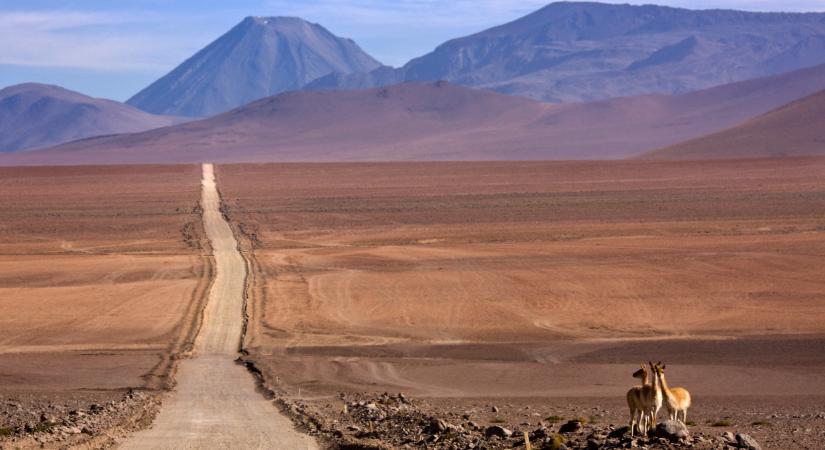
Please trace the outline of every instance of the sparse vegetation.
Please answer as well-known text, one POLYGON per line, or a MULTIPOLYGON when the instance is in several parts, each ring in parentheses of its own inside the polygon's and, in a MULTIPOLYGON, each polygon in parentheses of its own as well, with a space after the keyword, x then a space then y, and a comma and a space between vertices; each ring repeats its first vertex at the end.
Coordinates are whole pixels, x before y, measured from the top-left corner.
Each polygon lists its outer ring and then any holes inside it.
POLYGON ((763 420, 758 420, 751 423, 752 426, 771 426, 771 423, 767 421, 763 420))
POLYGON ((552 424, 554 423, 558 423, 564 420, 564 417, 563 417, 556 415, 551 415, 551 416, 545 418, 546 421, 552 424))
POLYGON ((564 440, 563 439, 560 435, 553 435, 543 448, 551 450, 557 450, 561 448, 563 444, 564 440))
POLYGON ((687 421, 686 424, 688 426, 696 426, 696 423, 693 421, 687 421))
POLYGON ((502 424, 506 423, 506 420, 504 418, 500 417, 494 417, 490 419, 490 423, 495 424, 502 424))
POLYGON ((722 419, 711 423, 712 428, 713 427, 728 427, 732 425, 731 421, 730 421, 726 419, 722 419))
POLYGON ((0 437, 4 437, 11 436, 14 432, 15 431, 11 428, 5 427, 0 427, 0 437))
POLYGON ((37 433, 50 431, 49 430, 55 425, 49 422, 40 422, 33 427, 33 432, 37 433))

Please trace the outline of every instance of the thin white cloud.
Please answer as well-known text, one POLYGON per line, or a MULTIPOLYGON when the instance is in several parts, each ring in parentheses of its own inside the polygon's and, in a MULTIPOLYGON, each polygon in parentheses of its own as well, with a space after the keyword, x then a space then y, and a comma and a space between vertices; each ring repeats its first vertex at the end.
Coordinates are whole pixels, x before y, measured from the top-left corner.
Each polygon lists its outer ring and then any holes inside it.
MULTIPOLYGON (((457 25, 463 27, 479 24, 499 23, 538 9, 552 2, 550 0, 339 0, 267 0, 267 5, 271 8, 288 14, 345 18, 361 24, 385 25, 392 24, 408 25, 417 23, 424 27, 457 25)), ((717 8, 773 11, 825 11, 825 0, 597 0, 606 3, 657 4, 696 9, 717 8)))
POLYGON ((445 27, 454 26, 464 28, 479 25, 487 25, 492 22, 508 20, 545 6, 549 1, 542 0, 503 1, 499 0, 397 0, 392 2, 377 0, 309 0, 298 2, 291 0, 267 0, 268 9, 277 11, 281 15, 295 15, 305 17, 322 17, 335 18, 339 22, 346 20, 353 24, 382 26, 401 25, 408 27, 420 26, 424 28, 445 27))
POLYGON ((4 42, 0 50, 0 64, 42 67, 58 67, 112 70, 152 70, 169 67, 169 58, 176 60, 191 50, 185 43, 190 40, 154 33, 150 26, 139 26, 151 24, 158 18, 152 16, 130 13, 105 13, 74 11, 15 11, 11 12, 0 12, 0 42, 4 42))

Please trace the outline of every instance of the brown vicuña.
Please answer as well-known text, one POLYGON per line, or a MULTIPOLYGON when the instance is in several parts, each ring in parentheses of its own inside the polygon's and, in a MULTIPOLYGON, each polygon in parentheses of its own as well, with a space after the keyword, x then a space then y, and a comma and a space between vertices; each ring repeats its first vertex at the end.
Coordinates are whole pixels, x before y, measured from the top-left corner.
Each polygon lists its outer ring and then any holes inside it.
POLYGON ((640 369, 633 373, 633 378, 638 378, 642 381, 642 385, 631 388, 627 393, 627 401, 630 412, 630 429, 631 435, 634 435, 637 429, 641 434, 645 434, 651 425, 651 419, 655 420, 655 417, 651 417, 652 403, 658 391, 654 380, 654 385, 649 384, 649 378, 648 373, 643 363, 640 363, 640 369))

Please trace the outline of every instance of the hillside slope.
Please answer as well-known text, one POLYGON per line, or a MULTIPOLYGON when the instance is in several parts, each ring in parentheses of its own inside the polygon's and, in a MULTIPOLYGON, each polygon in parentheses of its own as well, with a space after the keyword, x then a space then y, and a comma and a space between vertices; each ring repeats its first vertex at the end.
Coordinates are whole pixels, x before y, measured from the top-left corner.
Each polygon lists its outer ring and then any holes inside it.
POLYGON ((115 101, 93 98, 56 86, 33 83, 27 83, 13 86, 0 90, 0 152, 12 152, 28 149, 47 147, 79 139, 95 136, 137 132, 181 123, 185 119, 174 117, 152 115, 115 101))
POLYGON ((825 156, 825 90, 793 102, 785 106, 726 130, 642 155, 645 159, 713 159, 803 156, 825 156))
POLYGON ((58 164, 170 162, 347 161, 604 159, 620 159, 724 129, 825 88, 825 65, 781 75, 742 82, 677 96, 637 96, 590 103, 550 104, 445 83, 411 83, 367 90, 328 92, 292 92, 264 99, 213 118, 143 133, 87 139, 48 149, 0 158, 0 164, 58 164))

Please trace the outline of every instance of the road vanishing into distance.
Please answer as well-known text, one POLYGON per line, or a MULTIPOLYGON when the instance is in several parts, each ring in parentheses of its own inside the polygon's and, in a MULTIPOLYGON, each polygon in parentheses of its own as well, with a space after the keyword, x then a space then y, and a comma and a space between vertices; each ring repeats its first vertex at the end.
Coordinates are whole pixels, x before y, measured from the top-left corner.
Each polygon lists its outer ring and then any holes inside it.
POLYGON ((202 200, 204 227, 213 250, 217 274, 210 291, 202 326, 197 337, 192 357, 181 361, 176 376, 176 389, 164 401, 160 412, 151 428, 133 434, 120 448, 126 449, 318 449, 314 439, 295 430, 291 422, 257 391, 254 379, 244 367, 234 362, 238 355, 243 324, 244 292, 246 265, 230 227, 220 212, 220 200, 215 181, 213 164, 203 164, 202 200))

